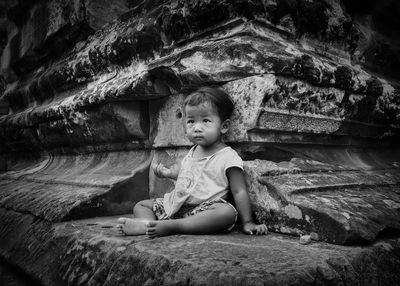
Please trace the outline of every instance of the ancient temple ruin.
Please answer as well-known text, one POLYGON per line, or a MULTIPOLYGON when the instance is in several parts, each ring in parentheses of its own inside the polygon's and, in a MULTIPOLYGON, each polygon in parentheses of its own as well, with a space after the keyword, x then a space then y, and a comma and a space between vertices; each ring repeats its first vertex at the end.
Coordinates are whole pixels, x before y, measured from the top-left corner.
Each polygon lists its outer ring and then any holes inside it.
POLYGON ((14 276, 22 276, 22 285, 181 285, 400 285, 400 92, 400 6, 394 1, 321 0, 207 1, 58 0, 12 1, 1 0, 0 8, 0 260, 14 276), (265 237, 251 237, 238 233, 209 236, 176 236, 151 240, 141 237, 120 237, 113 228, 117 216, 130 213, 136 201, 159 196, 173 189, 174 181, 156 178, 149 167, 156 162, 170 164, 184 156, 190 145, 183 132, 181 104, 186 95, 199 86, 218 86, 230 94, 236 104, 231 131, 224 140, 245 159, 245 171, 255 219, 266 224, 272 233, 265 237), (300 235, 310 235, 312 242, 308 245, 298 244, 300 235))

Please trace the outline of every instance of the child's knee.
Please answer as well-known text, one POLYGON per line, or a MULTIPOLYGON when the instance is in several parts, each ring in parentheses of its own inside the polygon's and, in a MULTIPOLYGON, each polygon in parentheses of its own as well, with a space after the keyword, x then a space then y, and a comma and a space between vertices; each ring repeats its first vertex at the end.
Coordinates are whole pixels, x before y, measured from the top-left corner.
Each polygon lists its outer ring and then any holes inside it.
POLYGON ((223 203, 217 203, 212 206, 214 209, 219 211, 221 215, 227 218, 229 218, 236 219, 237 213, 235 209, 231 206, 227 204, 223 203))
POLYGON ((134 209, 134 211, 138 209, 145 208, 152 209, 153 204, 153 200, 142 200, 135 204, 134 209))

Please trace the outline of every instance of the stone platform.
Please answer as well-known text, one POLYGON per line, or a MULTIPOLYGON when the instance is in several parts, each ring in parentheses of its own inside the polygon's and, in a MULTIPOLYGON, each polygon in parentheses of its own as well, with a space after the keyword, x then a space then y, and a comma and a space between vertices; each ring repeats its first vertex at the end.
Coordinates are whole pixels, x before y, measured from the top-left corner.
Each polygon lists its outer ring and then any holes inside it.
POLYGON ((106 217, 60 223, 51 225, 38 221, 27 227, 23 222, 29 216, 16 214, 8 230, 14 234, 13 239, 4 240, 3 234, 0 241, 2 245, 1 256, 8 256, 8 261, 25 266, 30 277, 43 285, 400 285, 400 275, 398 271, 400 267, 400 239, 396 238, 381 239, 369 246, 341 246, 318 242, 303 246, 296 237, 274 234, 263 236, 248 236, 235 231, 229 234, 196 236, 181 235, 152 239, 143 236, 129 237, 119 235, 115 227, 117 217, 106 217))

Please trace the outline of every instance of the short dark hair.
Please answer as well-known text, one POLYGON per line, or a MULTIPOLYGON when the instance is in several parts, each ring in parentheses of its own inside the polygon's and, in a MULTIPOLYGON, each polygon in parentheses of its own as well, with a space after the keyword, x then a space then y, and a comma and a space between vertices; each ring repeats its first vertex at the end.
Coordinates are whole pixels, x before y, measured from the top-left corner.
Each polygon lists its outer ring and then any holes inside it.
POLYGON ((201 87, 187 96, 184 101, 183 108, 184 108, 188 105, 192 106, 196 106, 205 103, 210 103, 216 110, 219 116, 222 121, 229 119, 233 112, 234 108, 234 104, 232 100, 228 94, 222 90, 218 88, 212 87, 201 87))

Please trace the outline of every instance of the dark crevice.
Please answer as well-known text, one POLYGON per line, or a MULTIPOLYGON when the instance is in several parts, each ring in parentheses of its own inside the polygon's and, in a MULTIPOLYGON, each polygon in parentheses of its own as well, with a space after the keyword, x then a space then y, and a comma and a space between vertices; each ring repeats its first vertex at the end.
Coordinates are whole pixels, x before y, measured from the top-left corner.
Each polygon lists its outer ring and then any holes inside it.
POLYGON ((39 279, 28 274, 21 268, 17 265, 9 262, 8 260, 1 256, 0 257, 0 275, 1 285, 24 286, 39 286, 43 285, 39 279))
MULTIPOLYGON (((387 227, 381 231, 376 237, 376 241, 377 240, 388 238, 399 238, 400 236, 400 229, 393 228, 389 227, 387 227)), ((399 211, 399 215, 400 217, 400 213, 399 211)))
POLYGON ((255 152, 243 150, 241 153, 242 157, 242 159, 246 161, 258 159, 263 160, 272 161, 276 163, 278 163, 284 161, 289 161, 295 157, 295 154, 278 148, 271 147, 267 147, 267 148, 260 149, 255 151, 255 152))

